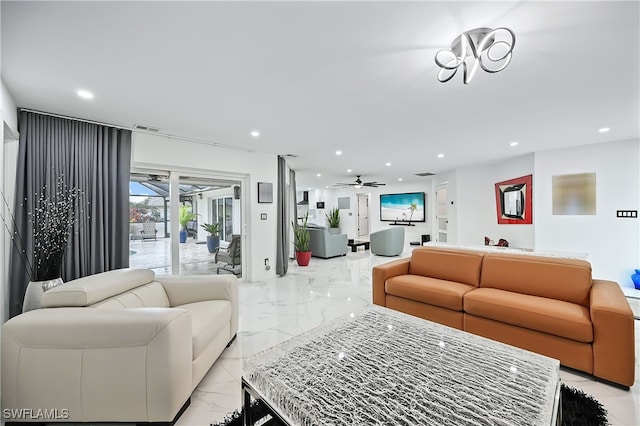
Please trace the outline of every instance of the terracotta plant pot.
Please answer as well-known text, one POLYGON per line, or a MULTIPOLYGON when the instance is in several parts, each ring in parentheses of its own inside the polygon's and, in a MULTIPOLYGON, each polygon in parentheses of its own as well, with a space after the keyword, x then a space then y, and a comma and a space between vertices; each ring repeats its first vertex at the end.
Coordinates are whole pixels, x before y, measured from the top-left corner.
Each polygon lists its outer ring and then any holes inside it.
POLYGON ((311 256, 312 252, 310 251, 306 251, 308 252, 295 252, 296 256, 296 259, 299 266, 308 266, 311 256))

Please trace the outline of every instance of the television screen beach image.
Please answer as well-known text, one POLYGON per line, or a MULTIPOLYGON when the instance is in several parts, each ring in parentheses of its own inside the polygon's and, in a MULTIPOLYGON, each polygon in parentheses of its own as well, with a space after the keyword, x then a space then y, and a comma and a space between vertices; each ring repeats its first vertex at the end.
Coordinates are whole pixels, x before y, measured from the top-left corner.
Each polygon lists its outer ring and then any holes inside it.
POLYGON ((380 221, 386 221, 409 222, 425 222, 425 192, 419 192, 417 193, 385 194, 380 194, 380 221))

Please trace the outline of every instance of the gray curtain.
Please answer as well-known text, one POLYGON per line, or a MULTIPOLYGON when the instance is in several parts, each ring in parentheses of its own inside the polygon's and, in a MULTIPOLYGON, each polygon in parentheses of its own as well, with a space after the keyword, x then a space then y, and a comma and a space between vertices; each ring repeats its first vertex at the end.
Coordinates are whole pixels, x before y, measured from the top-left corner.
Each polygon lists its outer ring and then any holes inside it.
MULTIPOLYGON (((289 175, 289 195, 290 193, 288 209, 290 219, 288 225, 292 220, 297 222, 297 202, 298 204, 296 193, 296 174, 294 170, 290 170, 289 175)), ((288 242, 288 247, 291 248, 289 256, 293 260, 295 257, 291 237, 289 237, 288 242)), ((292 231, 293 227, 290 227, 288 236, 290 236, 292 231)))
POLYGON ((284 157, 278 156, 277 192, 277 241, 276 264, 276 275, 281 276, 286 275, 288 268, 288 234, 289 220, 287 200, 287 186, 286 177, 287 166, 284 157))
MULTIPOLYGON (((14 214, 16 231, 20 236, 27 260, 32 257, 33 249, 31 238, 33 228, 29 221, 29 214, 37 205, 36 194, 55 190, 57 181, 61 179, 67 188, 76 188, 82 192, 82 206, 71 234, 62 267, 62 277, 65 281, 105 271, 127 267, 129 263, 128 246, 129 222, 128 194, 131 151, 131 131, 25 111, 21 111, 19 118, 19 141, 14 214)), ((24 295, 29 279, 24 260, 12 249, 10 269, 9 312, 11 318, 21 312, 24 295)))

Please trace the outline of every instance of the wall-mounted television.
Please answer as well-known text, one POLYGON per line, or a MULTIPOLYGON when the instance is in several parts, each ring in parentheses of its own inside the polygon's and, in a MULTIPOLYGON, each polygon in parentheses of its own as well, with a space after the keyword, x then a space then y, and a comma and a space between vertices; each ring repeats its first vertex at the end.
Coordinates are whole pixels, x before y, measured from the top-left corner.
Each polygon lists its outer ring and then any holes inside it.
POLYGON ((426 222, 425 207, 425 192, 416 192, 414 193, 380 194, 380 221, 403 222, 426 222))

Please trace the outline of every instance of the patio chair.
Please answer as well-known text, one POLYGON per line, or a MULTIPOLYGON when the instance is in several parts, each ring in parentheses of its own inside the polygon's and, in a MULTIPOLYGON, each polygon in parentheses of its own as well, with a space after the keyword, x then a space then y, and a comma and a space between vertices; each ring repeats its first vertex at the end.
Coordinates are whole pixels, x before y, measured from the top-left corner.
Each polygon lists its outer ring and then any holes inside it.
POLYGON ((157 240, 157 234, 156 223, 152 221, 147 221, 143 222, 143 228, 140 232, 142 237, 143 242, 146 239, 152 239, 157 240))
POLYGON ((227 248, 218 247, 214 254, 214 260, 216 263, 221 262, 227 263, 226 264, 217 268, 216 273, 219 274, 220 269, 233 273, 239 276, 241 273, 241 256, 240 235, 233 235, 230 243, 227 248))
POLYGON ((195 221, 189 221, 186 226, 187 234, 188 232, 188 237, 193 237, 191 238, 197 239, 198 235, 198 225, 197 221, 193 220, 195 221))

